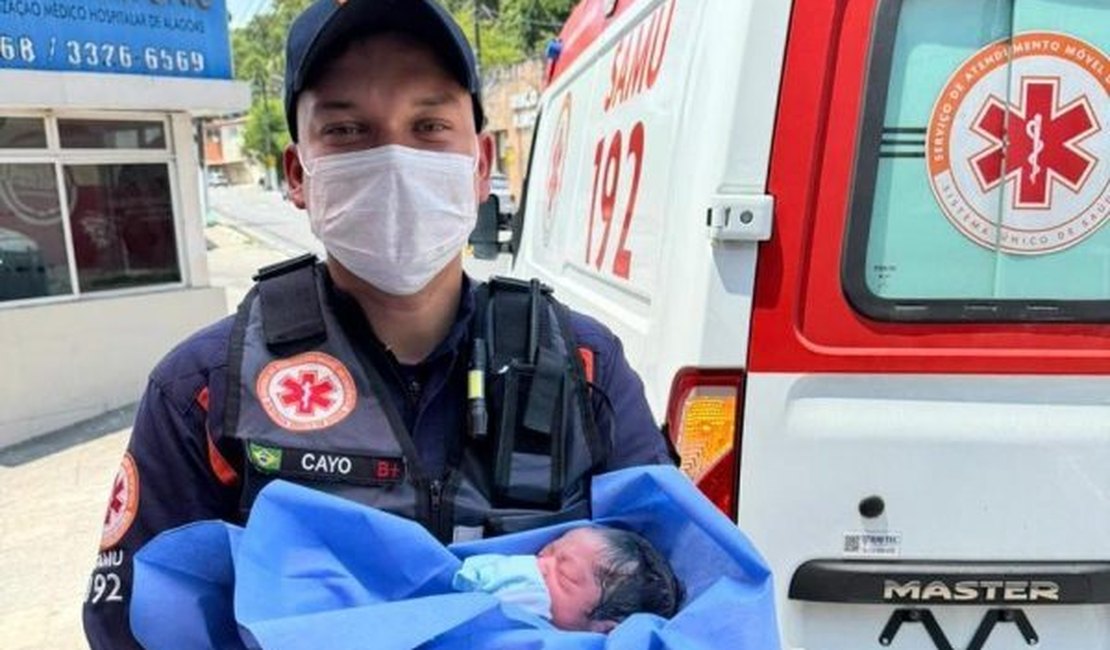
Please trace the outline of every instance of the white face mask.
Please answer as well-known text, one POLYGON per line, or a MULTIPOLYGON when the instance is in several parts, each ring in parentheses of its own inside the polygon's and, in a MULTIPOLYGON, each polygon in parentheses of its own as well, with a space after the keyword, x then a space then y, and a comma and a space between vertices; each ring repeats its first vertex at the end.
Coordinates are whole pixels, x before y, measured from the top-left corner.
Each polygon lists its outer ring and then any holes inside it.
POLYGON ((305 164, 305 193, 312 231, 330 255, 357 277, 392 295, 413 295, 422 289, 460 253, 477 221, 477 199, 475 189, 476 157, 461 154, 425 151, 397 145, 389 145, 349 153, 326 155, 305 164))

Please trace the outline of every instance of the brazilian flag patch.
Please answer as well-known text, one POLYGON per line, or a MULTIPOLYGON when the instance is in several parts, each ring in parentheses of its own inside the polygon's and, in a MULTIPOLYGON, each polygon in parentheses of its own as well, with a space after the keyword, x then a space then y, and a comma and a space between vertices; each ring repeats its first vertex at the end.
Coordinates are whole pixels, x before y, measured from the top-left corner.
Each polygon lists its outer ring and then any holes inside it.
POLYGON ((276 472, 280 470, 282 457, 282 451, 280 448, 268 447, 252 442, 248 444, 248 453, 251 463, 259 470, 265 472, 276 472))

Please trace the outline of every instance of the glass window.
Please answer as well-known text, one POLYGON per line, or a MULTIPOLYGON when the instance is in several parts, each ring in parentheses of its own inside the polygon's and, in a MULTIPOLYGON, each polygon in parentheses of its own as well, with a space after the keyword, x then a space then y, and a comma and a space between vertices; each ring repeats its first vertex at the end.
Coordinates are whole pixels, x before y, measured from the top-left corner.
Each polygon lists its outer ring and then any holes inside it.
POLYGON ((70 220, 80 291, 87 292, 180 281, 168 167, 164 164, 89 164, 65 166, 66 172, 74 181, 66 190, 72 207, 70 220))
POLYGON ((153 121, 80 120, 71 119, 58 119, 61 147, 66 148, 89 149, 167 149, 163 123, 153 121))
POLYGON ((47 147, 46 135, 44 121, 38 118, 6 117, 0 116, 0 149, 39 149, 47 147))
POLYGON ((853 305, 880 320, 1110 320, 1110 205, 1110 11, 1103 0, 886 0, 881 6, 876 25, 844 266, 845 288, 853 305))
POLYGON ((0 164, 0 301, 6 301, 71 293, 67 251, 54 164, 0 164))

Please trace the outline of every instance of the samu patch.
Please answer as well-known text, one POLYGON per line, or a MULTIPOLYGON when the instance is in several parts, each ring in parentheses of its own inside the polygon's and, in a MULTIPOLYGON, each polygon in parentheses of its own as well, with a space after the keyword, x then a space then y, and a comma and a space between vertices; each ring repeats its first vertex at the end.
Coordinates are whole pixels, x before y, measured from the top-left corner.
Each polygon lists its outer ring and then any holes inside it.
POLYGON ((112 485, 109 501, 104 519, 100 549, 104 551, 116 545, 128 531, 134 520, 138 510, 140 495, 140 483, 138 471, 133 459, 129 453, 125 453, 112 485))
POLYGON ((343 363, 331 356, 320 352, 310 352, 268 363, 259 374, 255 387, 259 403, 274 423, 287 430, 298 432, 319 430, 338 424, 353 411, 357 400, 357 392, 352 376, 343 363))

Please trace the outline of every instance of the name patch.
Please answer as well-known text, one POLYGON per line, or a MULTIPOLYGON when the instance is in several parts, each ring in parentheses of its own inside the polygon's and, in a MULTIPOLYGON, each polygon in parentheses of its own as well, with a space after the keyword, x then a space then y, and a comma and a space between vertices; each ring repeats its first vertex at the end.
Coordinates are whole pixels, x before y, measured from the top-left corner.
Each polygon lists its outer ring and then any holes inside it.
POLYGON ((264 473, 287 475, 306 479, 374 485, 397 484, 405 479, 405 465, 403 457, 372 456, 315 450, 289 449, 250 443, 248 456, 255 467, 264 473))

